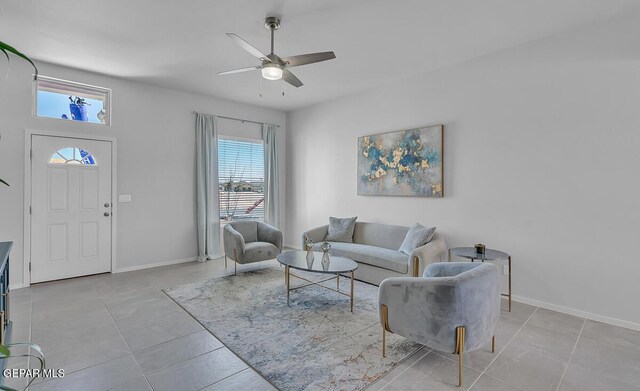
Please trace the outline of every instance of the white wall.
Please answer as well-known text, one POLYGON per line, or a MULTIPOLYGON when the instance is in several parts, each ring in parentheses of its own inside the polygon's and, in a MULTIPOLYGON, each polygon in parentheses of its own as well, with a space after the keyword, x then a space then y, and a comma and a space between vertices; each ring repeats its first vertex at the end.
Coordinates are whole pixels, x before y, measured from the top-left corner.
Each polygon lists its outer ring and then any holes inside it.
POLYGON ((640 66, 638 50, 618 56, 606 38, 616 24, 589 27, 597 33, 578 32, 524 46, 366 92, 288 113, 287 221, 285 238, 288 245, 298 247, 303 230, 327 223, 329 216, 358 216, 358 220, 407 225, 417 222, 437 226, 451 247, 481 243, 513 254, 513 290, 523 300, 635 328, 640 327, 639 285, 640 267, 637 252, 640 218, 638 169, 640 165, 640 66), (444 124, 445 197, 441 199, 356 196, 356 142, 358 136, 433 124, 444 124))
MULTIPOLYGON (((23 282, 23 207, 24 135, 25 129, 62 131, 86 135, 101 135, 118 137, 118 194, 132 194, 133 203, 118 203, 117 268, 122 269, 138 268, 146 265, 182 259, 195 259, 197 253, 195 215, 195 119, 192 110, 203 112, 279 124, 283 167, 284 173, 284 141, 286 133, 286 119, 284 113, 254 106, 166 89, 42 63, 38 65, 41 74, 111 88, 112 92, 112 127, 32 117, 32 86, 29 68, 21 61, 11 59, 9 78, 0 81, 0 177, 12 184, 10 188, 0 187, 0 240, 14 240, 10 266, 12 286, 23 282)), ((261 137, 255 125, 223 121, 219 133, 249 137, 261 137)), ((285 184, 283 180, 281 184, 283 196, 285 184)), ((3 61, 0 70, 7 66, 3 61)))

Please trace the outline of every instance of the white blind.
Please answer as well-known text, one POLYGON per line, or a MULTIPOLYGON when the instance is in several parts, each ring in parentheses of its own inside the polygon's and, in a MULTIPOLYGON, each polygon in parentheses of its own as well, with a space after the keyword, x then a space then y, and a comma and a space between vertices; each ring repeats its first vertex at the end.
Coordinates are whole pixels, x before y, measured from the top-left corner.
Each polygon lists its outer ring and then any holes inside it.
POLYGON ((264 148, 262 140, 242 140, 220 137, 218 142, 220 208, 220 217, 221 223, 242 220, 251 220, 264 221, 264 148))

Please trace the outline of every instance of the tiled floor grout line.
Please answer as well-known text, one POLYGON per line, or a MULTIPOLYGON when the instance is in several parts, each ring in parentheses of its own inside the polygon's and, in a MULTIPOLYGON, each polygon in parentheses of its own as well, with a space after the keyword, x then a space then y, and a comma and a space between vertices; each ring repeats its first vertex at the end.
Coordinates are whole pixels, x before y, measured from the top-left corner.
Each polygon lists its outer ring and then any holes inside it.
MULTIPOLYGON (((383 380, 389 384, 394 380, 398 378, 403 374, 410 368, 432 351, 430 347, 427 352, 421 355, 420 356, 415 362, 408 366, 397 375, 390 379, 389 380, 383 379, 384 375, 380 379, 383 380)), ((403 360, 405 361, 411 358, 413 355, 412 355, 403 360)), ((417 352, 413 354, 418 354, 418 350, 417 352)), ((401 366, 402 363, 397 364, 401 366)), ((394 370, 392 368, 390 371, 394 370)), ((421 350, 425 348, 420 349, 421 350)))
MULTIPOLYGON (((131 356, 138 367, 149 387, 153 390, 153 388, 150 383, 146 375, 140 366, 140 365, 134 355, 132 350, 123 335, 111 312, 105 302, 103 297, 98 291, 92 281, 89 281, 91 286, 98 296, 102 304, 106 310, 108 314, 114 325, 118 331, 118 333, 127 347, 131 356)), ((122 357, 124 356, 119 356, 122 357)), ((94 364, 97 365, 99 364, 94 364)))
MULTIPOLYGON (((219 339, 201 322, 192 314, 165 291, 165 290, 170 288, 164 288, 160 291, 165 295, 179 307, 183 311, 203 327, 203 329, 222 344, 222 346, 228 350, 245 364, 248 367, 244 369, 226 377, 223 380, 237 374, 242 372, 247 369, 250 369, 254 371, 262 378, 276 389, 278 388, 264 377, 243 358, 231 349, 219 339)), ((249 270, 258 270, 264 268, 263 262, 259 262, 254 268, 249 268, 249 270)), ((233 275, 231 274, 224 274, 222 275, 215 278, 221 278, 233 275)), ((205 388, 219 382, 217 381, 204 387, 205 388)))
POLYGON ((564 369, 557 386, 555 391, 558 391, 563 381, 570 364, 577 348, 580 339, 586 324, 587 320, 585 318, 575 343, 569 358, 564 369))
MULTIPOLYGON (((251 367, 247 366, 248 367, 240 371, 227 376, 220 379, 197 390, 199 391, 203 390, 213 385, 221 382, 233 376, 240 374, 245 371, 249 370, 253 370, 251 367)), ((259 373, 257 374, 262 377, 259 373)), ((225 346, 223 345, 223 347, 227 347, 225 346)))
POLYGON ((523 324, 516 332, 512 337, 495 356, 471 385, 467 390, 470 391, 480 379, 483 375, 484 376, 493 363, 497 360, 500 355, 509 345, 515 338, 525 326, 528 322, 535 314, 538 311, 539 307, 538 306, 523 324))
MULTIPOLYGON (((226 347, 223 343, 222 346, 216 348, 206 352, 199 354, 188 359, 171 365, 165 368, 157 369, 153 371, 149 372, 148 376, 149 375, 153 375, 160 372, 177 366, 189 361, 193 360, 202 356, 213 352, 226 347)), ((148 348, 156 347, 175 340, 178 339, 202 332, 202 330, 196 332, 164 342, 160 344, 152 346, 148 348)), ((143 371, 145 377, 147 376, 143 371)), ((244 371, 244 369, 241 371, 240 372, 244 371)), ((206 331, 208 330, 203 330, 206 331)), ((135 355, 134 358, 135 360, 135 355)))

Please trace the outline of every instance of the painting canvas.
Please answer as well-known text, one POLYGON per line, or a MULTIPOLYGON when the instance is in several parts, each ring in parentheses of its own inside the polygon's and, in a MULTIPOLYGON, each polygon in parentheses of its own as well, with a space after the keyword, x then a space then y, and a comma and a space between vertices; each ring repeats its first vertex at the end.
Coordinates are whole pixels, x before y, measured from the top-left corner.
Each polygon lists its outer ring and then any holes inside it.
POLYGON ((443 136, 443 125, 433 126, 359 137, 358 142, 358 195, 401 196, 443 197, 443 166, 442 162, 443 136))

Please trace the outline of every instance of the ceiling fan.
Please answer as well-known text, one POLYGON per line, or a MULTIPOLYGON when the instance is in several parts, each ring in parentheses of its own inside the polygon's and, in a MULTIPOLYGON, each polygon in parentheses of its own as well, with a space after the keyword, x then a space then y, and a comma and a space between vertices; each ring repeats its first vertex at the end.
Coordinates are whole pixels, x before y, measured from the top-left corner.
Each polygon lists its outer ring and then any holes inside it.
POLYGON ((288 83, 296 87, 300 87, 304 84, 293 74, 287 68, 310 64, 337 58, 333 52, 322 52, 299 55, 287 57, 280 57, 274 53, 274 31, 280 28, 280 19, 276 17, 267 17, 265 20, 265 27, 270 30, 271 38, 271 52, 267 56, 234 33, 226 33, 227 36, 233 40, 242 48, 250 54, 262 61, 261 65, 237 69, 218 73, 220 75, 225 75, 261 69, 262 77, 268 80, 277 80, 282 79, 288 83))

